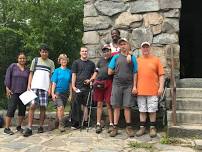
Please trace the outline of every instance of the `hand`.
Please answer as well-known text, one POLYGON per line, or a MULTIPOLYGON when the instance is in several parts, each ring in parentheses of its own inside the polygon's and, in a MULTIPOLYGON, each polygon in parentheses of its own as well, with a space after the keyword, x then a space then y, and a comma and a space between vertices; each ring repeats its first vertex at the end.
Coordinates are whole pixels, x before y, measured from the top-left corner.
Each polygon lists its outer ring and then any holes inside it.
POLYGON ((84 84, 89 84, 91 82, 88 78, 87 80, 84 80, 84 84))
POLYGON ((158 96, 161 96, 163 92, 163 88, 159 88, 158 91, 158 96))
POLYGON ((29 92, 31 90, 31 86, 28 86, 27 89, 29 92))
POLYGON ((7 88, 6 89, 6 96, 9 98, 11 98, 12 93, 13 94, 11 90, 7 88))
POLYGON ((52 99, 55 103, 55 101, 57 97, 57 95, 53 93, 52 94, 52 99))
POLYGON ((128 54, 126 58, 128 63, 131 63, 132 62, 132 58, 130 54, 128 54))
POLYGON ((71 102, 72 100, 72 96, 71 94, 68 98, 68 101, 71 102))
POLYGON ((77 88, 74 86, 73 88, 72 86, 73 91, 76 92, 77 88))
POLYGON ((133 87, 132 92, 132 94, 136 95, 137 93, 137 88, 135 87, 133 87))

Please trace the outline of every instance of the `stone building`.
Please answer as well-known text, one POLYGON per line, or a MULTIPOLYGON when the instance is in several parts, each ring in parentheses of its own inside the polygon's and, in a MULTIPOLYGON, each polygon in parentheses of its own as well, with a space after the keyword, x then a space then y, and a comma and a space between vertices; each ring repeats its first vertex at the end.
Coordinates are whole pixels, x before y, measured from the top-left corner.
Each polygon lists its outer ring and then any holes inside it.
MULTIPOLYGON (((201 18, 202 7, 199 0, 192 1, 190 0, 85 0, 84 9, 84 18, 83 22, 84 26, 84 31, 83 42, 90 51, 90 57, 93 59, 97 59, 101 54, 101 47, 104 43, 108 43, 111 41, 110 32, 114 27, 121 31, 121 37, 127 38, 136 50, 140 49, 141 42, 148 41, 152 44, 152 53, 160 58, 168 75, 170 72, 170 55, 168 49, 171 45, 174 49, 175 73, 178 78, 190 78, 188 79, 182 79, 178 80, 176 96, 176 125, 174 122, 174 113, 171 109, 167 111, 168 130, 170 136, 198 137, 202 138, 201 130, 202 118, 201 114, 202 104, 202 79, 194 79, 197 78, 202 78, 202 68, 199 67, 202 65, 202 51, 200 47, 202 43, 202 16, 201 18)), ((168 105, 173 108, 174 106, 168 105)))

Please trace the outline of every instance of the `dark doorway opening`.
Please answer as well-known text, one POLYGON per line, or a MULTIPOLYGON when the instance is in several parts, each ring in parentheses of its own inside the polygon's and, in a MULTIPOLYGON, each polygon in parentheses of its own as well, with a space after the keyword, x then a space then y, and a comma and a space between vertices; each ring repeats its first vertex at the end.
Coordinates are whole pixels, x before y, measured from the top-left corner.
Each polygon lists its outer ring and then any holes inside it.
POLYGON ((202 8, 201 1, 197 0, 191 1, 193 0, 182 0, 182 5, 180 21, 180 32, 179 36, 180 42, 180 78, 202 78, 202 8))

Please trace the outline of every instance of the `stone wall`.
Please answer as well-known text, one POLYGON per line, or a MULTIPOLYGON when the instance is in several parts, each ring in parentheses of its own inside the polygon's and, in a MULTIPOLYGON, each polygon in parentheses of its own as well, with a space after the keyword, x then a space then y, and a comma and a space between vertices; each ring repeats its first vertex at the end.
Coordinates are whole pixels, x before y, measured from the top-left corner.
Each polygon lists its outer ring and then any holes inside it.
POLYGON ((179 40, 178 36, 179 30, 179 21, 181 4, 181 0, 85 0, 84 9, 84 21, 83 19, 84 28, 83 43, 89 50, 91 59, 96 60, 101 54, 101 48, 103 44, 111 42, 110 31, 114 28, 118 28, 121 32, 121 37, 128 38, 133 48, 137 50, 140 48, 140 44, 144 41, 149 41, 152 45, 152 53, 159 56, 165 68, 167 73, 169 73, 167 54, 167 48, 171 45, 175 46, 174 52, 176 64, 176 72, 179 73, 179 40))

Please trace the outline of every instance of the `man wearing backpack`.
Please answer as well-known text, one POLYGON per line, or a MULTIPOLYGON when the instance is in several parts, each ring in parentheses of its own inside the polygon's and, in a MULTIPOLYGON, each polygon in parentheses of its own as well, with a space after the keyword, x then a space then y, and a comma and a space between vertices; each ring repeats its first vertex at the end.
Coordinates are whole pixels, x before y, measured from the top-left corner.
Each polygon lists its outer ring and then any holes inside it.
POLYGON ((34 112, 37 106, 41 107, 40 108, 40 126, 38 129, 38 133, 43 133, 43 125, 45 118, 45 113, 48 102, 48 96, 50 95, 51 91, 51 86, 50 79, 51 75, 55 69, 54 62, 48 58, 48 53, 49 49, 47 44, 42 44, 40 48, 40 57, 36 58, 33 59, 31 64, 30 71, 29 79, 28 84, 28 90, 32 89, 36 94, 38 97, 37 99, 33 100, 30 104, 29 112, 28 117, 28 126, 25 131, 24 134, 25 137, 31 136, 32 134, 32 126, 34 114, 34 112))
POLYGON ((132 94, 136 94, 136 85, 134 79, 136 79, 137 65, 136 59, 134 55, 131 58, 131 62, 127 62, 127 57, 129 54, 129 43, 127 39, 123 38, 122 38, 118 40, 118 45, 120 49, 120 54, 115 55, 111 60, 108 66, 108 74, 110 75, 114 74, 112 87, 111 104, 113 106, 114 110, 114 125, 113 129, 110 133, 110 137, 115 137, 118 133, 118 129, 117 127, 119 119, 120 113, 121 108, 123 107, 124 109, 124 113, 126 124, 126 132, 130 138, 134 136, 134 132, 131 125, 131 108, 134 104, 135 102, 132 94))

